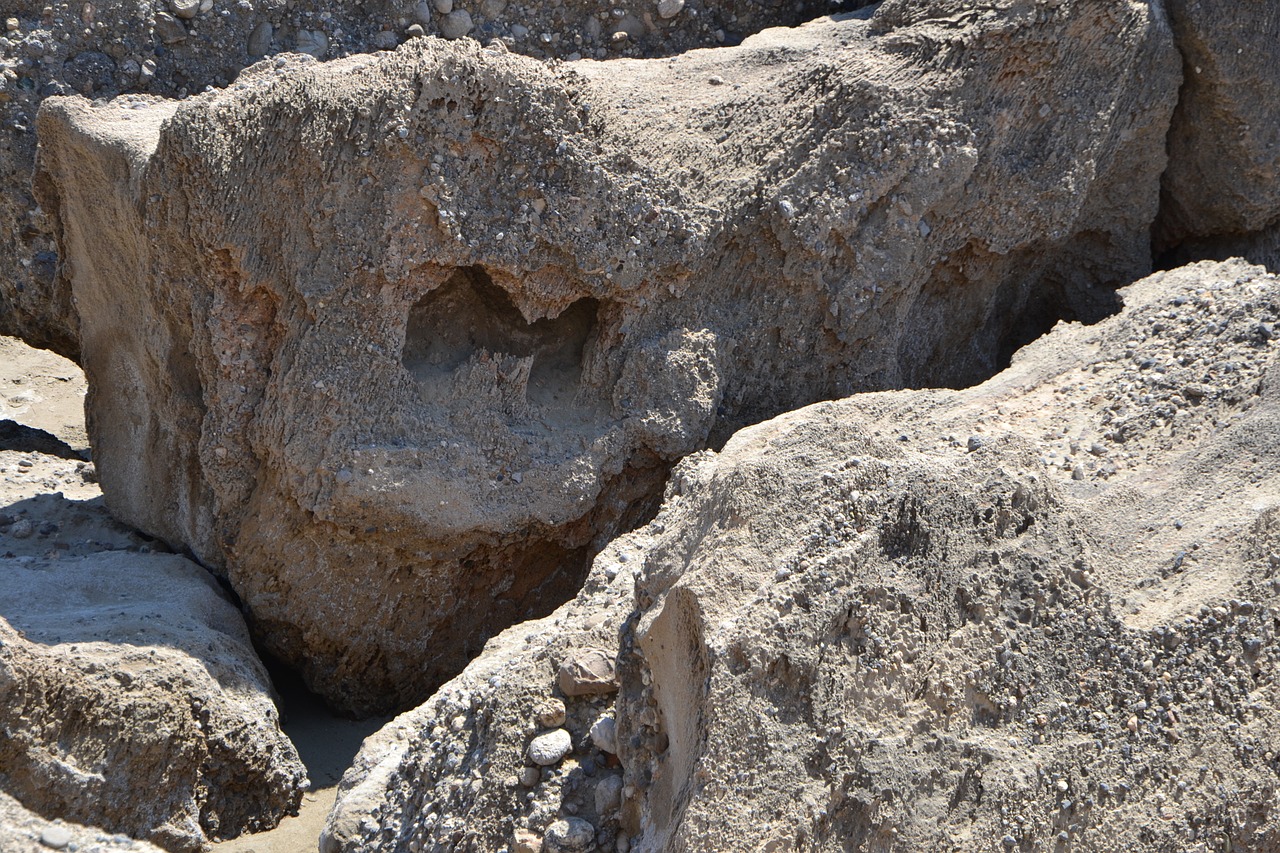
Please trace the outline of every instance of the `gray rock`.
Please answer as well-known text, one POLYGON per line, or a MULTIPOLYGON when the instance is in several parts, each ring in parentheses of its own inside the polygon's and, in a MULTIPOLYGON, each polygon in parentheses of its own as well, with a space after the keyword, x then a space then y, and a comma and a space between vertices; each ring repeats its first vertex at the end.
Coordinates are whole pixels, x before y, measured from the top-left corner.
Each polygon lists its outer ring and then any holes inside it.
POLYGON ((274 31, 272 26, 269 22, 263 21, 256 25, 250 34, 245 48, 249 56, 255 58, 261 58, 270 52, 274 31))
MULTIPOLYGON (((82 557, 0 559, 0 673, 0 788, 34 811, 145 839, 172 850, 198 850, 210 840, 268 828, 297 808, 308 780, 295 748, 281 732, 267 674, 255 655, 241 616, 204 569, 179 556, 108 552, 82 557)), ((56 827, 41 830, 51 838, 69 838, 67 829, 56 827)))
POLYGON ((449 14, 453 11, 454 5, 453 0, 432 0, 433 7, 437 13, 443 16, 449 14))
POLYGON ((1169 166, 1163 177, 1163 197, 1156 235, 1164 249, 1186 241, 1246 234, 1271 227, 1280 216, 1280 182, 1273 177, 1280 168, 1280 148, 1272 134, 1280 104, 1280 63, 1258 60, 1273 53, 1280 31, 1280 5, 1263 2, 1240 3, 1219 7, 1196 0, 1172 0, 1166 5, 1184 62, 1185 79, 1169 135, 1169 166))
POLYGON ((685 0, 658 0, 657 7, 657 11, 660 17, 665 20, 673 18, 683 11, 685 4, 685 0))
POLYGON ((329 39, 326 33, 320 30, 310 30, 304 29, 298 31, 295 43, 295 48, 298 52, 310 55, 317 58, 324 58, 329 49, 329 39))
POLYGON ((201 10, 201 0, 168 0, 169 7, 174 16, 181 19, 193 19, 201 10))
POLYGON ((537 736, 531 741, 528 750, 528 757, 530 761, 539 766, 549 766, 559 763, 572 749, 572 739, 569 733, 563 729, 558 729, 537 736))
POLYGON ((133 840, 123 835, 106 833, 100 828, 62 822, 53 823, 33 813, 12 797, 0 790, 0 848, 7 853, 47 853, 52 849, 71 849, 72 845, 82 853, 163 853, 162 849, 144 841, 133 840))
MULTIPOLYGON (((1010 367, 974 389, 875 392, 807 407, 738 432, 717 453, 699 453, 675 467, 664 504, 651 524, 612 542, 596 560, 581 594, 546 618, 511 627, 429 701, 368 741, 340 793, 330 823, 354 827, 373 814, 387 827, 372 838, 353 832, 325 852, 395 850, 414 838, 445 844, 448 821, 464 819, 478 849, 499 849, 539 794, 500 782, 525 762, 523 733, 562 651, 618 638, 621 685, 616 704, 623 787, 619 814, 592 817, 599 834, 640 850, 793 849, 800 826, 808 849, 835 850, 893 827, 892 847, 927 851, 954 845, 957 822, 965 826, 965 847, 1053 849, 1066 816, 1088 807, 1096 845, 1107 850, 1183 849, 1186 830, 1175 821, 1143 817, 1179 809, 1202 815, 1205 838, 1239 831, 1233 813, 1280 794, 1276 775, 1251 756, 1274 749, 1280 709, 1255 697, 1275 689, 1280 528, 1280 343, 1260 344, 1252 332, 1262 311, 1280 317, 1280 279, 1235 261, 1197 265, 1149 277, 1123 290, 1124 311, 1096 325, 1066 324, 1016 354, 1010 367), (1122 430, 1120 466, 1085 490, 1040 456, 1122 430), (479 740, 432 738, 463 699, 489 725, 479 740), (1189 407, 1178 391, 1191 377, 1224 390, 1189 407), (954 441, 980 427, 1001 435, 979 454, 954 441), (1139 361, 1169 365, 1164 384, 1141 383, 1139 361), (894 791, 873 812, 846 805, 867 791, 894 791), (438 755, 464 749, 466 761, 449 770, 438 755), (1000 778, 999 798, 972 782, 1000 778), (1229 689, 1247 656, 1245 688, 1229 689), (1172 433, 1162 420, 1173 408, 1182 412, 1172 433), (407 790, 403 778, 431 779, 430 785, 407 790), (1147 774, 1131 773, 1139 745, 1147 774), (1222 787, 1194 783, 1203 771, 1222 787), (1235 731, 1250 751, 1222 738, 1235 731), (912 441, 896 440, 909 421, 912 441)), ((1242 833, 1244 849, 1269 849, 1280 834, 1280 816, 1268 813, 1242 833)), ((584 797, 567 779, 551 807, 584 797)))
POLYGON ((447 39, 459 39, 471 32, 474 26, 471 16, 466 10, 455 10, 443 16, 440 22, 440 31, 442 36, 447 39))
POLYGON ((616 722, 612 715, 602 715, 592 726, 590 730, 590 736, 594 745, 602 751, 612 754, 617 753, 616 722))
POLYGON ((595 828, 588 822, 576 817, 569 817, 552 823, 548 828, 543 839, 543 850, 547 853, 575 853, 588 850, 593 846, 595 838, 595 828))
POLYGON ((601 779, 596 785, 594 791, 594 805, 597 814, 603 817, 612 813, 620 806, 623 781, 621 775, 611 774, 601 779))

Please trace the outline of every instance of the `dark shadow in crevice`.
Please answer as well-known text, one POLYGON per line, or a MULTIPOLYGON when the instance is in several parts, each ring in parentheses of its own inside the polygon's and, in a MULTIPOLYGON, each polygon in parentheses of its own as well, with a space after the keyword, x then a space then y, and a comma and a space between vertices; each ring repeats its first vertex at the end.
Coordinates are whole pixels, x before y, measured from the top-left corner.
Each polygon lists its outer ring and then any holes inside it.
POLYGON ((7 419, 0 421, 0 451, 33 452, 75 461, 88 461, 90 457, 87 451, 83 452, 75 450, 68 444, 47 431, 31 427, 7 419))
POLYGON ((281 717, 281 728, 293 743, 308 773, 312 789, 331 787, 339 782, 343 774, 352 764, 364 740, 390 721, 391 716, 378 716, 357 720, 333 711, 320 696, 307 689, 300 673, 261 648, 256 649, 269 675, 277 695, 276 699, 281 717))

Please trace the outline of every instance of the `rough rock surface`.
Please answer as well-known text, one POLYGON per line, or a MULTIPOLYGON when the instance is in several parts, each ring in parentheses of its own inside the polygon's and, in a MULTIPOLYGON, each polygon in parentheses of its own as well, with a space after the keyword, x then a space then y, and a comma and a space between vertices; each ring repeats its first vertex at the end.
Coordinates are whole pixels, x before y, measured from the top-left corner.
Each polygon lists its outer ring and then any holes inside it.
POLYGON ((999 3, 954 17, 949 2, 886 2, 869 14, 761 33, 738 46, 671 58, 548 66, 472 43, 419 39, 395 52, 323 64, 283 59, 255 66, 227 91, 174 103, 50 99, 41 110, 40 200, 57 224, 61 281, 79 304, 95 454, 113 513, 225 570, 270 650, 305 670, 310 684, 340 706, 360 711, 414 702, 476 652, 487 635, 572 593, 596 544, 645 516, 671 461, 752 420, 857 389, 971 381, 1060 315, 1097 317, 1115 286, 1149 270, 1148 236, 1179 73, 1167 22, 1146 3, 999 3))
MULTIPOLYGON (((0 511, 0 736, 0 789, 43 817, 77 821, 140 838, 174 851, 198 850, 211 839, 269 827, 297 807, 308 780, 294 748, 280 731, 267 677, 252 648, 243 619, 206 571, 180 556, 156 553, 105 515, 100 501, 78 501, 47 493, 6 504, 0 511)), ((33 489, 89 490, 83 479, 84 463, 0 450, 0 470, 7 499, 25 483, 33 489)), ((0 849, 26 843, 27 830, 0 813, 0 849)), ((74 833, 81 850, 116 848, 84 837, 74 833)))
POLYGON ((1249 0, 1225 5, 1199 0, 1169 0, 1166 4, 1183 60, 1185 79, 1168 138, 1169 166, 1163 178, 1162 207, 1156 230, 1157 247, 1169 250, 1191 240, 1190 253, 1212 251, 1215 245, 1234 241, 1238 251, 1241 237, 1280 223, 1280 65, 1269 60, 1280 37, 1280 6, 1268 0, 1249 0))
POLYGON ((1239 261, 1200 264, 1149 278, 1123 290, 1124 312, 1092 327, 1066 323, 1018 354, 1009 368, 972 390, 869 393, 802 409, 740 432, 718 453, 699 453, 678 466, 657 519, 602 551, 579 598, 543 620, 510 628, 432 699, 368 740, 342 785, 323 851, 535 849, 558 820, 587 820, 599 850, 1266 850, 1280 846, 1280 705, 1276 681, 1280 570, 1280 279, 1239 261), (527 773, 524 745, 538 732, 537 711, 554 694, 558 662, 578 647, 602 647, 612 637, 620 649, 616 761, 586 737, 601 701, 569 698, 567 727, 578 750, 552 772, 527 773), (621 808, 599 813, 592 793, 605 805, 621 772, 621 808))
POLYGON ((131 92, 182 98, 211 86, 226 87, 243 68, 265 55, 299 51, 322 59, 393 48, 414 34, 464 35, 486 42, 499 38, 512 51, 543 58, 665 55, 695 47, 730 43, 770 25, 793 24, 833 8, 824 0, 778 3, 761 0, 665 0, 681 10, 668 18, 652 0, 617 0, 606 5, 582 0, 514 6, 503 0, 370 0, 297 0, 256 3, 221 0, 158 0, 142 3, 102 0, 88 4, 57 0, 19 0, 5 4, 0 43, 0 264, 0 334, 20 335, 32 343, 74 357, 79 349, 78 315, 68 292, 55 286, 56 247, 30 191, 37 107, 46 96, 74 93, 101 99, 131 92))
POLYGON ((7 853, 48 853, 53 850, 74 850, 78 853, 160 853, 160 849, 149 843, 136 840, 120 834, 108 833, 96 828, 42 819, 25 808, 17 801, 0 790, 0 848, 7 853))

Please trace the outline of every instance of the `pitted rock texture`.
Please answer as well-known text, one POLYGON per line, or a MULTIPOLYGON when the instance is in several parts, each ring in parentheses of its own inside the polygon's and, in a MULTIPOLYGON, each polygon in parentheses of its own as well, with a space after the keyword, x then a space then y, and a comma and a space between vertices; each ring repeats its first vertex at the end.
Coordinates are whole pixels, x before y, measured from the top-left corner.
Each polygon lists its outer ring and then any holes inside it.
POLYGON ((25 808, 17 801, 0 790, 0 848, 9 853, 48 853, 52 850, 74 849, 79 853, 160 853, 161 848, 117 833, 109 833, 97 828, 42 819, 25 808))
POLYGON ((1266 0, 1246 0, 1224 6, 1201 0, 1170 0, 1166 5, 1183 59, 1185 79, 1168 138, 1169 167, 1163 178, 1162 208, 1155 232, 1158 250, 1165 251, 1191 243, 1181 255, 1215 253, 1215 246, 1233 243, 1232 252, 1244 249, 1239 238, 1280 224, 1280 136, 1277 120, 1280 98, 1280 66, 1263 58, 1271 55, 1280 36, 1280 7, 1266 0))
POLYGON ((416 35, 466 36, 487 43, 497 40, 514 52, 545 59, 667 55, 700 46, 735 44, 745 36, 769 26, 791 25, 836 8, 824 0, 778 3, 761 0, 663 0, 620 0, 606 4, 576 0, 515 6, 503 0, 377 0, 370 2, 307 0, 255 3, 220 0, 150 0, 141 4, 104 0, 86 5, 65 0, 6 3, 0 47, 0 235, 0 334, 22 336, 33 345, 52 348, 74 359, 79 351, 79 315, 68 291, 55 285, 56 248, 48 225, 30 191, 38 106, 45 97, 75 93, 102 99, 128 93, 183 98, 211 87, 227 87, 242 69, 266 55, 297 51, 323 59, 390 49, 416 35))
POLYGON ((737 433, 719 453, 698 453, 678 465, 656 519, 602 551, 580 596, 544 620, 512 627, 432 699, 368 740, 339 793, 324 851, 491 850, 543 840, 557 820, 586 819, 597 831, 591 850, 1140 850, 1264 850, 1280 845, 1280 725, 1275 659, 1280 593, 1280 343, 1267 331, 1280 315, 1280 279, 1239 261, 1200 264, 1151 277, 1123 290, 1124 311, 1092 327, 1066 323, 1018 354, 1009 368, 973 389, 869 393, 801 409, 737 433), (609 712, 570 698, 567 728, 578 750, 556 772, 527 775, 522 745, 538 732, 537 709, 554 694, 557 661, 612 634, 618 641, 620 690, 609 712), (587 737, 593 714, 615 714, 617 761, 587 737), (598 813, 591 793, 610 803, 610 776, 621 772, 620 809, 598 813))
POLYGON ((1049 10, 1002 3, 981 14, 940 23, 945 4, 889 3, 866 15, 765 32, 736 47, 660 59, 548 66, 498 50, 422 39, 391 53, 321 64, 300 59, 257 65, 228 90, 175 103, 50 99, 40 113, 41 167, 35 186, 57 225, 62 277, 80 308, 95 457, 113 513, 225 570, 269 650, 304 670, 311 687, 357 713, 415 702, 477 652, 486 636, 571 596, 598 544, 647 516, 672 461, 749 421, 855 389, 972 381, 1059 314, 1094 317, 1111 304, 1111 287, 1147 271, 1166 127, 1180 77, 1168 27, 1146 4, 1063 3, 1049 10))
MULTIPOLYGON (((180 556, 119 551, 66 556, 43 535, 17 535, 21 519, 3 527, 0 596, 0 789, 43 818, 76 821, 149 841, 170 851, 197 851, 211 840, 271 827, 298 806, 308 781, 293 744, 281 733, 267 675, 252 648, 243 619, 206 571, 180 556)), ((13 845, 26 837, 14 827, 13 845)), ((84 841, 79 849, 100 849, 84 841)))

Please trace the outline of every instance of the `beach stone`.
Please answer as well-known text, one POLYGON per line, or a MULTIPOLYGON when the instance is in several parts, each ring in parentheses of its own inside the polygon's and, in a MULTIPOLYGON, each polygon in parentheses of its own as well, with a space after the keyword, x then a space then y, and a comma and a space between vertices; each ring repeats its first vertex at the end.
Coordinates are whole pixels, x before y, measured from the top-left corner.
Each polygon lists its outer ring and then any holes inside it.
POLYGON ((541 766, 549 766, 557 763, 572 750, 572 739, 569 733, 563 729, 558 729, 535 737, 530 743, 528 751, 528 758, 535 764, 541 766))
POLYGON ((329 48, 329 38, 322 30, 307 30, 298 30, 295 45, 295 50, 319 58, 324 58, 329 48))
POLYGON ((543 839, 543 849, 551 853, 576 853, 590 849, 595 839, 595 828, 587 821, 573 816, 553 822, 548 828, 543 839))
POLYGON ((447 39, 459 39, 471 32, 474 26, 470 13, 465 10, 455 10, 443 16, 440 22, 440 31, 442 36, 447 39))
POLYGON ((41 832, 40 840, 43 845, 52 849, 59 850, 65 849, 70 843, 73 836, 71 830, 64 826, 51 826, 41 832))
POLYGON ((168 0, 168 4, 170 9, 175 16, 181 19, 193 19, 201 10, 201 0, 168 0))
POLYGON ((660 17, 665 20, 673 18, 679 14, 684 8, 685 4, 685 0, 660 0, 657 4, 657 10, 660 17))
POLYGON ((602 715, 592 726, 590 730, 590 737, 595 746, 605 752, 612 754, 617 753, 616 719, 610 715, 602 715))

